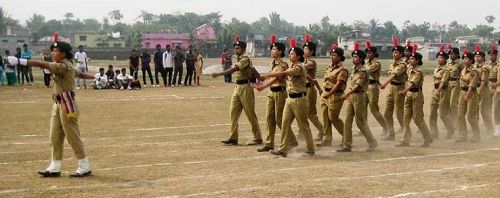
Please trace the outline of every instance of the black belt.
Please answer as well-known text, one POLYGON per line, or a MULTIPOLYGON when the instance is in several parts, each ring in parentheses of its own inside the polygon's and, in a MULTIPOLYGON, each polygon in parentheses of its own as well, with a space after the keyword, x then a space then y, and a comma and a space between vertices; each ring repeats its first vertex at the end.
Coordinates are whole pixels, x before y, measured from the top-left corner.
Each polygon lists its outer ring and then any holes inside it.
POLYGON ((392 81, 391 82, 390 81, 391 85, 400 86, 404 84, 405 83, 400 82, 392 81))
POLYGON ((489 79, 490 82, 495 83, 497 82, 497 79, 489 79))
MULTIPOLYGON (((345 91, 343 90, 337 90, 333 93, 342 93, 345 91)), ((325 88, 325 92, 330 92, 332 89, 333 88, 325 88)))
POLYGON ((421 88, 410 88, 409 91, 412 92, 420 92, 421 90, 421 88))
POLYGON ((379 81, 377 80, 371 80, 370 78, 369 83, 370 85, 375 84, 379 84, 379 81))
MULTIPOLYGON (((435 83, 434 85, 434 89, 439 89, 440 83, 435 83)), ((441 89, 447 89, 447 86, 445 86, 441 89)))
POLYGON ((290 98, 299 98, 305 96, 306 96, 306 92, 303 92, 299 93, 290 93, 288 94, 290 98))
POLYGON ((458 81, 460 79, 458 78, 449 78, 449 81, 458 81))
POLYGON ((236 80, 236 84, 241 85, 251 83, 251 80, 247 79, 243 80, 236 80))
POLYGON ((357 90, 352 91, 352 93, 362 93, 366 91, 357 89, 355 89, 357 90))
POLYGON ((273 92, 281 92, 286 90, 286 87, 282 86, 277 86, 273 87, 270 87, 270 90, 273 92))
POLYGON ((307 88, 312 87, 312 82, 307 82, 306 85, 307 88))
MULTIPOLYGON (((469 87, 467 86, 465 87, 461 87, 461 90, 464 91, 468 91, 469 89, 469 87)), ((471 89, 474 90, 475 90, 475 88, 471 89)))

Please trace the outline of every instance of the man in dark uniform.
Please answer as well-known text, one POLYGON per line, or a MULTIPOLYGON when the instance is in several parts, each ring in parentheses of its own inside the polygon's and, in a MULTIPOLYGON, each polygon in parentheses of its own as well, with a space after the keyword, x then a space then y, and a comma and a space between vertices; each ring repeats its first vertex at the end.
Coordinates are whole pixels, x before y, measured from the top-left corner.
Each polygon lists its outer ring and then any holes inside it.
POLYGON ((159 79, 158 74, 159 72, 162 78, 163 78, 163 82, 164 86, 167 86, 166 78, 164 73, 163 62, 162 57, 163 59, 163 53, 161 49, 161 45, 159 44, 157 45, 156 46, 156 52, 154 53, 154 57, 155 71, 155 75, 156 87, 159 87, 159 79))
POLYGON ((173 56, 174 62, 174 75, 172 83, 172 86, 175 86, 176 82, 177 76, 179 77, 177 83, 178 86, 182 86, 181 82, 182 82, 183 64, 184 60, 185 62, 185 57, 181 50, 180 46, 176 46, 176 51, 174 57, 173 56))
POLYGON ((191 86, 192 82, 193 75, 194 71, 195 63, 195 56, 191 44, 188 48, 188 51, 187 51, 185 56, 186 60, 186 70, 187 70, 184 82, 184 86, 191 86))

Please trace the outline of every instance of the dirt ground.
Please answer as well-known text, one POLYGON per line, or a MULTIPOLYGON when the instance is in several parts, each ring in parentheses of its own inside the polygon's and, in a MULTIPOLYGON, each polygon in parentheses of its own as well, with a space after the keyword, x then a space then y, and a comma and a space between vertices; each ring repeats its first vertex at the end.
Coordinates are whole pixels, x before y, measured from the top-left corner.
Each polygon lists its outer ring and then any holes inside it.
MULTIPOLYGON (((414 127, 414 134, 410 148, 396 148, 393 142, 379 141, 379 147, 375 153, 365 153, 367 144, 363 137, 354 137, 353 153, 335 153, 336 147, 317 148, 315 157, 301 157, 306 145, 302 140, 299 147, 291 151, 288 158, 277 158, 268 153, 258 153, 255 146, 244 146, 251 138, 250 126, 244 114, 240 119, 240 146, 224 146, 219 141, 228 138, 229 102, 235 84, 223 84, 223 78, 214 79, 204 75, 201 87, 150 88, 130 91, 110 90, 76 90, 77 101, 81 111, 80 122, 81 135, 91 161, 94 176, 84 178, 69 178, 68 174, 77 169, 77 162, 69 145, 65 144, 62 178, 43 179, 36 175, 36 171, 45 169, 50 160, 49 121, 52 104, 50 90, 42 86, 42 79, 37 68, 36 86, 0 87, 0 197, 497 197, 500 193, 500 139, 496 139, 482 127, 480 143, 467 143, 459 144, 443 138, 438 139, 428 148, 417 147, 423 142, 421 136, 414 127)), ((256 108, 262 132, 266 136, 265 118, 266 90, 256 93, 256 108)), ((428 122, 431 87, 431 76, 427 75, 425 81, 425 118, 428 122)), ((369 115, 369 126, 376 137, 381 133, 380 125, 369 115)), ((334 145, 338 145, 341 136, 334 132, 334 145)), ((382 91, 380 106, 384 106, 385 91, 382 91)), ((439 120, 442 138, 445 131, 439 120)), ((318 131, 311 125, 314 136, 318 131)), ((280 139, 279 129, 275 138, 280 139)), ((270 60, 262 59, 262 65, 270 60)), ((294 123, 293 131, 299 131, 294 123)), ((206 61, 217 63, 216 59, 206 61)), ((326 58, 320 63, 328 63, 326 58)), ((403 135, 398 132, 397 139, 403 135)), ((323 66, 318 73, 323 73, 323 66)))

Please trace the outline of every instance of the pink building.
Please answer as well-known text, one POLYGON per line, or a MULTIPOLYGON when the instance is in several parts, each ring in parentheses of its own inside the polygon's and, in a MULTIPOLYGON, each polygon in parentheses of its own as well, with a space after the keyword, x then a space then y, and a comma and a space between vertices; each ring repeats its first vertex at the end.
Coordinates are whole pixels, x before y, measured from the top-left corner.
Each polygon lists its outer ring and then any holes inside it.
POLYGON ((182 48, 186 48, 190 45, 189 38, 189 34, 187 33, 143 33, 142 38, 141 47, 144 48, 155 48, 157 44, 160 44, 163 49, 168 44, 170 44, 172 48, 175 48, 175 46, 179 46, 182 48))
POLYGON ((199 41, 212 42, 216 42, 216 38, 215 31, 213 27, 207 24, 204 24, 197 28, 196 27, 195 35, 194 33, 195 40, 199 41))

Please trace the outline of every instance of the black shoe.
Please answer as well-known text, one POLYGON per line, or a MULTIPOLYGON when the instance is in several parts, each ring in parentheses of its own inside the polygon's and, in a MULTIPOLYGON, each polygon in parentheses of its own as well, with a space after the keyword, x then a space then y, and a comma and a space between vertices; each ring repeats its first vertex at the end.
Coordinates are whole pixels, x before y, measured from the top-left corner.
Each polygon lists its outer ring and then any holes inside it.
POLYGON ((220 141, 223 143, 227 145, 238 145, 238 140, 229 139, 227 140, 220 141))
POLYGON ((344 148, 337 149, 336 152, 351 152, 351 148, 344 147, 344 148))
POLYGON ((38 174, 45 178, 46 177, 59 177, 61 176, 61 172, 51 172, 46 170, 44 171, 38 171, 38 174))
POLYGON ((386 135, 385 136, 381 138, 381 140, 388 141, 395 141, 395 135, 388 135, 390 134, 386 135))
POLYGON ((307 157, 314 156, 315 155, 315 151, 307 151, 303 154, 302 155, 303 157, 307 157))
POLYGON ((261 139, 259 140, 254 140, 246 145, 250 146, 259 145, 263 144, 263 140, 261 139))
POLYGON ((332 142, 330 141, 321 141, 323 142, 315 145, 318 147, 331 147, 332 146, 332 142))
POLYGON ((92 171, 90 169, 88 172, 84 173, 79 173, 75 172, 70 174, 69 177, 85 177, 90 176, 92 175, 92 171))
POLYGON ((396 143, 395 147, 408 147, 411 145, 409 143, 405 142, 401 142, 397 144, 396 143))
POLYGON ((287 153, 280 151, 271 150, 270 153, 273 155, 278 156, 287 157, 287 153))
POLYGON ((257 149, 258 152, 267 152, 273 150, 274 150, 274 148, 266 146, 262 147, 257 149))

